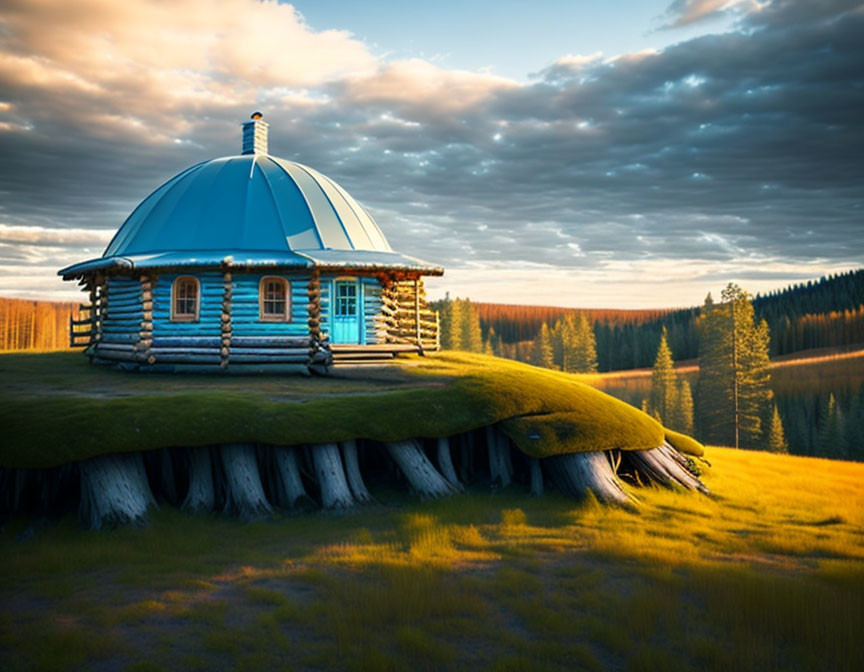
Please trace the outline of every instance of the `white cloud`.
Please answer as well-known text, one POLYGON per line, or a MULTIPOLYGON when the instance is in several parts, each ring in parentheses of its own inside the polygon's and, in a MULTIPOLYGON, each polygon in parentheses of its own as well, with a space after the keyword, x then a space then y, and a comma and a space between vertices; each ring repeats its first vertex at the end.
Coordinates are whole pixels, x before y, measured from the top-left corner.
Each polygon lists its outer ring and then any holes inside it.
MULTIPOLYGON (((52 96, 73 91, 90 103, 86 107, 70 106, 69 115, 84 114, 88 123, 116 117, 160 119, 166 125, 172 114, 182 116, 194 110, 248 104, 268 89, 315 86, 340 78, 372 72, 378 61, 362 43, 343 30, 314 31, 290 5, 252 0, 191 0, 119 2, 115 0, 9 0, 0 11, 0 81, 16 89, 39 90, 52 96)), ((37 110, 21 110, 21 114, 39 115, 37 110)))
POLYGON ((24 243, 34 245, 69 246, 81 246, 88 245, 103 246, 107 244, 116 232, 108 230, 77 228, 62 229, 37 226, 15 226, 0 223, 0 243, 24 243))

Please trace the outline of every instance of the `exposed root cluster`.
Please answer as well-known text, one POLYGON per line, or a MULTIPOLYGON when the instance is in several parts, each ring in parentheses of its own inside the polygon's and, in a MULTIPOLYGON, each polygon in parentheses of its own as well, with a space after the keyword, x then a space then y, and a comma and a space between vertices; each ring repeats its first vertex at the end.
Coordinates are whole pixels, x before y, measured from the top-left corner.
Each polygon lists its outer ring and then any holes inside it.
POLYGON ((382 444, 362 440, 304 446, 265 446, 250 444, 232 444, 101 456, 59 468, 42 470, 0 469, 0 508, 4 511, 61 511, 77 507, 83 526, 93 529, 145 522, 147 509, 160 500, 194 514, 222 512, 250 520, 270 515, 275 508, 342 510, 373 501, 368 485, 405 483, 422 499, 437 499, 464 490, 466 485, 484 483, 496 489, 517 485, 540 497, 550 483, 566 494, 580 499, 590 492, 603 503, 632 508, 635 500, 618 476, 622 476, 635 485, 651 485, 709 492, 699 478, 688 469, 688 460, 667 443, 650 450, 572 453, 537 460, 522 454, 496 424, 463 434, 427 440, 412 439, 382 444))

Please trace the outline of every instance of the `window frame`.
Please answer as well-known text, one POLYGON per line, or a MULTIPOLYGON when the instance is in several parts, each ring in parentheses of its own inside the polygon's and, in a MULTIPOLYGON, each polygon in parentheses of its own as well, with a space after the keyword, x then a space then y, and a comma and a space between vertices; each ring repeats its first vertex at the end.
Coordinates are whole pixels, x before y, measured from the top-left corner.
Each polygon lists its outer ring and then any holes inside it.
POLYGON ((182 275, 174 279, 172 283, 171 294, 171 322, 179 322, 183 323, 198 322, 200 318, 201 292, 201 282, 196 276, 188 275, 182 275), (184 313, 178 313, 176 300, 180 297, 177 296, 181 282, 192 281, 195 286, 195 309, 194 314, 184 313))
POLYGON ((259 311, 259 322, 287 323, 291 321, 292 308, 291 301, 291 284, 289 280, 283 276, 270 275, 260 277, 258 289, 259 311), (271 281, 278 281, 282 284, 285 295, 285 312, 282 314, 266 314, 264 309, 266 301, 265 293, 266 283, 271 281))
POLYGON ((357 276, 338 276, 333 279, 332 314, 334 318, 338 317, 345 318, 355 317, 359 318, 361 309, 361 282, 357 276), (337 314, 337 306, 339 299, 337 288, 340 283, 349 284, 354 287, 354 294, 353 298, 355 311, 350 314, 337 314))

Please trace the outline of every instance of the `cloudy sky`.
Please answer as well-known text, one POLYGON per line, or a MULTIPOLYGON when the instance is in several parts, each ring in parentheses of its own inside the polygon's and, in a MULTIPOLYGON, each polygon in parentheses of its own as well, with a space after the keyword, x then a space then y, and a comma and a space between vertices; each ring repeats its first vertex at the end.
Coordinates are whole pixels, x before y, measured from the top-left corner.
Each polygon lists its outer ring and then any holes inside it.
POLYGON ((755 292, 861 265, 864 242, 864 2, 849 0, 673 0, 485 2, 445 0, 420 6, 388 0, 304 0, 291 4, 250 0, 75 0, 4 0, 0 8, 0 295, 61 299, 73 294, 55 275, 58 267, 98 255, 137 203, 165 180, 195 162, 239 152, 239 123, 259 107, 271 125, 270 152, 315 167, 339 182, 372 211, 394 248, 445 265, 446 277, 431 282, 431 290, 480 300, 577 306, 642 307, 692 305, 733 279, 755 292))

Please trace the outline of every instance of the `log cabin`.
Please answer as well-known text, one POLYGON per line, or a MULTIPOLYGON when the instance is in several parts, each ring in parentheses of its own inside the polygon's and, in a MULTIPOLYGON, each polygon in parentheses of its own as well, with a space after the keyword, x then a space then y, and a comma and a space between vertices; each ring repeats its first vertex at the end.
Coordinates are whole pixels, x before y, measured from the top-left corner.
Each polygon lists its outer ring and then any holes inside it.
POLYGON ((176 175, 143 200, 122 225, 100 258, 80 262, 59 271, 64 280, 78 281, 88 296, 86 318, 72 322, 72 346, 83 346, 91 362, 129 370, 269 372, 302 369, 324 373, 335 363, 385 360, 404 353, 439 349, 439 318, 427 305, 422 277, 443 275, 443 268, 394 251, 368 211, 334 181, 309 167, 268 154, 268 124, 258 111, 242 127, 242 154, 203 161, 176 175))

